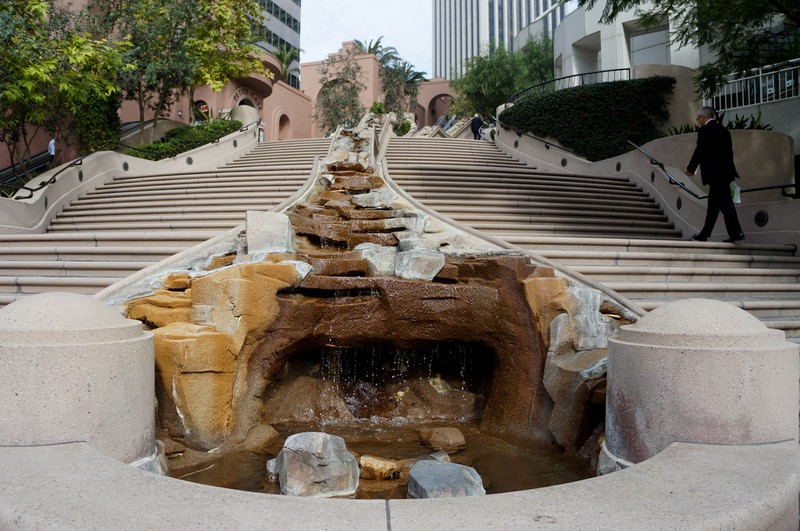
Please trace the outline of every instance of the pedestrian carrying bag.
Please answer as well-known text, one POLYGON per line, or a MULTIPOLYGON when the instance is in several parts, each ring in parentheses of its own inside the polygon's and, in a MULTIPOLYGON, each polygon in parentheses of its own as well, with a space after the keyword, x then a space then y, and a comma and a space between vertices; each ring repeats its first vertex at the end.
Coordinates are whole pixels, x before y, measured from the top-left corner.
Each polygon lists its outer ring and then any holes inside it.
POLYGON ((730 182, 731 195, 733 203, 737 204, 741 203, 741 190, 739 185, 735 182, 730 182))

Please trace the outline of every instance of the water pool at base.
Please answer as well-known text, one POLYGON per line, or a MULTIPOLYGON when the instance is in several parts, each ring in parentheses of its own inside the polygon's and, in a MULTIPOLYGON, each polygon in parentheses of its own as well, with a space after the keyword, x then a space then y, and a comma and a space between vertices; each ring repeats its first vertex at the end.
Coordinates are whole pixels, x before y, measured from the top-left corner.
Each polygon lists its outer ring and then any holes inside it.
MULTIPOLYGON (((481 433, 475 424, 431 424, 408 426, 323 426, 295 423, 275 427, 281 435, 275 442, 275 447, 262 454, 244 453, 227 454, 201 464, 181 465, 181 458, 171 459, 171 476, 193 482, 246 491, 280 494, 279 483, 266 480, 266 462, 277 456, 287 436, 306 431, 322 431, 345 438, 348 451, 356 456, 371 455, 394 460, 410 459, 429 455, 435 451, 425 445, 419 435, 420 428, 441 425, 459 428, 466 439, 466 448, 449 454, 450 461, 473 467, 481 477, 487 494, 493 494, 546 487, 585 479, 592 476, 588 460, 566 455, 559 447, 538 443, 510 442, 481 433)), ((405 499, 407 492, 407 477, 389 480, 360 480, 356 499, 405 499)))

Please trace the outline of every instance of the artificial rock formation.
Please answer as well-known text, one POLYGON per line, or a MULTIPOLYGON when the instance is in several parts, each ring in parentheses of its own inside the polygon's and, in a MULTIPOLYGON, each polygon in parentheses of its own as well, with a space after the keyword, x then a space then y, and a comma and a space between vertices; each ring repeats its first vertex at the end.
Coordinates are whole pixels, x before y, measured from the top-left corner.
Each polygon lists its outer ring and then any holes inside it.
POLYGON ((484 249, 469 238, 411 206, 389 187, 372 161, 371 143, 363 126, 336 138, 308 194, 284 216, 249 214, 247 230, 228 253, 211 258, 205 269, 169 274, 162 279, 164 289, 128 303, 128 315, 148 324, 156 336, 157 388, 160 427, 181 443, 198 450, 260 449, 276 436, 271 423, 328 419, 345 423, 356 419, 479 420, 481 427, 501 435, 546 441, 557 440, 569 448, 578 447, 599 420, 587 418, 593 388, 602 386, 602 376, 584 368, 603 364, 604 346, 598 336, 608 328, 595 298, 588 297, 549 268, 535 265, 523 253, 484 249))

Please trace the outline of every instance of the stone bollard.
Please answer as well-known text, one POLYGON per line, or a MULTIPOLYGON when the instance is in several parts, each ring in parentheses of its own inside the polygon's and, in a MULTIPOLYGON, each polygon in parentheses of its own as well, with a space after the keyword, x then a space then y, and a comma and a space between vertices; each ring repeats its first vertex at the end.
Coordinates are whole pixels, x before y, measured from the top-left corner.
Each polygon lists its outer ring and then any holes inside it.
POLYGON ((127 319, 110 307, 90 296, 70 293, 43 293, 18 300, 0 310, 0 401, 3 405, 3 420, 0 424, 0 446, 30 446, 85 441, 101 452, 118 460, 151 470, 158 469, 147 462, 156 460, 153 337, 151 333, 143 331, 140 322, 127 319))
POLYGON ((798 439, 799 362, 797 345, 787 342, 782 331, 769 329, 749 313, 724 302, 702 299, 687 299, 667 304, 652 311, 635 324, 621 327, 619 336, 609 339, 606 434, 597 473, 608 473, 652 457, 673 442, 684 442, 740 445, 766 443, 798 439))

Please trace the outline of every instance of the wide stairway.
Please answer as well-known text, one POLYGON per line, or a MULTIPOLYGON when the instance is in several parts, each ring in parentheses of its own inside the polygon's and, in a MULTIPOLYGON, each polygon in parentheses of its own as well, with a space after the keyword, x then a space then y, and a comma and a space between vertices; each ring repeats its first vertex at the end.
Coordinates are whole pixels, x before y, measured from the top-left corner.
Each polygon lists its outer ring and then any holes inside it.
POLYGON ((26 295, 48 291, 65 291, 93 294, 135 272, 244 223, 247 210, 265 210, 273 208, 296 192, 310 175, 315 156, 326 156, 330 142, 327 138, 263 143, 243 157, 216 170, 135 177, 121 176, 78 198, 55 217, 44 234, 26 235, 0 235, 0 307, 26 295))
POLYGON ((647 311, 676 299, 699 297, 723 300, 747 310, 772 328, 784 330, 791 341, 800 342, 800 259, 794 245, 733 244, 686 241, 667 219, 657 204, 633 183, 619 176, 602 177, 538 172, 507 156, 489 142, 471 140, 395 138, 389 144, 387 159, 390 176, 417 200, 450 218, 570 268, 613 289, 647 311))

